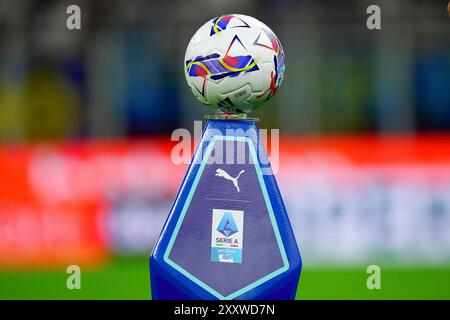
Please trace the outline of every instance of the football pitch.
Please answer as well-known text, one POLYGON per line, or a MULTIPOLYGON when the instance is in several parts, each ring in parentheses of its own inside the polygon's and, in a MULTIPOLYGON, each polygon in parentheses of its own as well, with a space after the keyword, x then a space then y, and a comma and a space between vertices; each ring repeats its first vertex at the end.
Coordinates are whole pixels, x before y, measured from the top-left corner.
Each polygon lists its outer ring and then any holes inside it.
MULTIPOLYGON (((146 258, 120 259, 112 260, 104 266, 95 269, 81 270, 81 290, 69 290, 65 287, 68 274, 63 270, 33 271, 0 271, 0 299, 151 299, 148 268, 148 262, 146 258)), ((380 290, 369 290, 366 286, 367 275, 365 269, 347 268, 310 268, 304 266, 296 299, 450 299, 450 266, 432 267, 382 268, 380 290)))

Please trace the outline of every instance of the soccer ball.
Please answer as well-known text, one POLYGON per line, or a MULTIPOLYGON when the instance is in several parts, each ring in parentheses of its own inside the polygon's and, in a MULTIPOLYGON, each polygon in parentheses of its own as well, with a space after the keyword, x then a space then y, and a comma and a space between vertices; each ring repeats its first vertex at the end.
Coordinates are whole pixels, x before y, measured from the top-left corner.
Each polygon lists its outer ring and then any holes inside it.
POLYGON ((239 14, 231 14, 217 17, 204 24, 194 35, 190 41, 185 54, 185 74, 187 82, 196 98, 205 105, 213 109, 232 114, 249 113, 269 100, 277 91, 283 80, 285 69, 284 53, 280 42, 271 29, 253 17, 239 14))

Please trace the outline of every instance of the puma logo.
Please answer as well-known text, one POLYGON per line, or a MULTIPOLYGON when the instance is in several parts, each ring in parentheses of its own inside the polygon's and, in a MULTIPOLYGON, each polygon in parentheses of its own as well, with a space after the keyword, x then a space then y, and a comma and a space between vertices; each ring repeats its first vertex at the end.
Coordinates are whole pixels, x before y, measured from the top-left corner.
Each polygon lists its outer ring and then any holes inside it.
POLYGON ((216 171, 215 177, 216 176, 217 176, 225 178, 226 180, 230 180, 236 188, 239 193, 240 191, 240 189, 238 184, 238 180, 241 175, 241 174, 245 172, 245 170, 241 170, 237 176, 235 177, 230 176, 227 172, 222 169, 218 168, 216 171))

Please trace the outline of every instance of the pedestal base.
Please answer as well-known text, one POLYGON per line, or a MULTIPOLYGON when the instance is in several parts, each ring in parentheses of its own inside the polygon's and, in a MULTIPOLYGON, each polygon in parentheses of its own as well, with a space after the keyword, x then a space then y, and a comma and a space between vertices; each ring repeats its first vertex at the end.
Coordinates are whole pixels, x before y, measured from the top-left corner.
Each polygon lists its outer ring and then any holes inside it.
POLYGON ((253 121, 239 120, 209 120, 159 239, 150 258, 151 291, 153 299, 293 299, 296 293, 302 265, 300 255, 280 193, 258 133, 258 129, 253 121))

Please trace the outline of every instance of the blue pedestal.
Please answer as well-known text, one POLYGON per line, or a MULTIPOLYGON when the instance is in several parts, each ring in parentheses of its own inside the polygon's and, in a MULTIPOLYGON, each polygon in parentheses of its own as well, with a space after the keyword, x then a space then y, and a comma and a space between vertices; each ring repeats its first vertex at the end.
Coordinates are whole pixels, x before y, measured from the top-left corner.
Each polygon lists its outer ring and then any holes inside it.
POLYGON ((151 291, 153 299, 295 299, 302 264, 300 255, 280 193, 254 122, 242 120, 209 120, 161 234, 150 258, 151 291))

